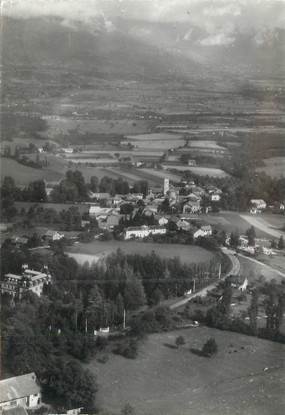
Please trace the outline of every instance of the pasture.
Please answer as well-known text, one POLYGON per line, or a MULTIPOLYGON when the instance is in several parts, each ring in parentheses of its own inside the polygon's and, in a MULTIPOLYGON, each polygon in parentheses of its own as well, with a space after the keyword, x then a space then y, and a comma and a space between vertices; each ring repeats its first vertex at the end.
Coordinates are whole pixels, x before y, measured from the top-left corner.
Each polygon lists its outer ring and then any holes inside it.
POLYGON ((275 157, 263 160, 267 166, 258 168, 256 170, 260 172, 264 171, 266 174, 272 177, 280 178, 284 176, 285 166, 285 157, 275 157))
MULTIPOLYGON (((257 286, 260 282, 260 276, 264 277, 265 281, 269 282, 273 280, 280 284, 284 278, 278 272, 278 270, 273 258, 272 259, 272 264, 270 256, 266 258, 266 261, 269 266, 265 266, 261 263, 252 258, 248 257, 241 257, 239 254, 238 258, 241 266, 240 274, 249 278, 250 283, 257 284, 257 286), (276 271, 275 269, 270 267, 276 267, 276 271)), ((265 257, 264 256, 260 256, 261 260, 265 257)), ((284 268, 283 271, 284 273, 284 268)))
POLYGON ((149 120, 125 119, 101 119, 82 117, 72 118, 56 116, 47 116, 42 118, 45 118, 48 124, 48 129, 45 133, 50 137, 54 137, 59 134, 68 134, 70 130, 76 129, 81 134, 96 132, 98 134, 138 134, 147 132, 151 123, 149 120))
POLYGON ((284 413, 284 398, 285 376, 283 367, 285 362, 285 346, 280 344, 234 333, 221 331, 204 327, 192 329, 175 331, 150 335, 140 345, 138 358, 126 361, 124 357, 111 354, 107 363, 103 364, 94 360, 86 365, 97 377, 99 388, 96 401, 100 408, 118 415, 123 405, 127 402, 134 406, 137 415, 184 415, 188 414, 203 415, 267 415, 271 413, 275 415, 280 415, 284 413), (211 359, 199 355, 199 351, 203 345, 210 337, 215 337, 218 347, 218 354, 211 359), (178 349, 174 348, 176 336, 183 335, 187 343, 178 349))
POLYGON ((177 164, 178 165, 171 165, 171 166, 164 164, 162 164, 163 168, 165 169, 170 168, 182 171, 186 171, 188 170, 192 172, 194 174, 201 176, 209 176, 222 178, 224 177, 228 177, 229 175, 222 170, 218 168, 205 167, 195 166, 189 166, 177 164))
POLYGON ((103 258, 114 252, 119 248, 127 254, 133 254, 137 253, 143 255, 149 254, 153 251, 157 252, 161 257, 168 258, 172 258, 178 255, 183 263, 193 263, 210 262, 214 255, 213 253, 197 246, 191 246, 176 244, 163 244, 153 243, 117 241, 105 242, 96 241, 91 243, 85 244, 79 243, 68 248, 68 254, 75 258, 79 263, 83 263, 86 261, 90 263, 99 259, 99 258, 103 258))
POLYGON ((268 217, 269 215, 264 216, 262 215, 256 216, 258 215, 241 215, 241 218, 245 220, 251 225, 265 233, 272 236, 276 238, 280 238, 281 234, 284 238, 285 234, 285 230, 281 231, 281 225, 283 228, 284 224, 284 218, 280 219, 280 225, 279 227, 273 226, 273 225, 269 223, 270 217, 268 217))
POLYGON ((182 138, 182 136, 181 135, 165 133, 163 132, 161 133, 139 134, 140 135, 129 135, 125 138, 136 141, 148 141, 152 142, 161 141, 165 141, 167 140, 174 141, 172 140, 176 141, 182 138))
POLYGON ((31 182, 37 180, 46 180, 49 182, 58 182, 63 178, 64 174, 51 168, 43 169, 37 169, 20 164, 14 160, 2 157, 1 160, 1 180, 3 180, 5 176, 11 176, 14 180, 17 185, 27 186, 31 182))

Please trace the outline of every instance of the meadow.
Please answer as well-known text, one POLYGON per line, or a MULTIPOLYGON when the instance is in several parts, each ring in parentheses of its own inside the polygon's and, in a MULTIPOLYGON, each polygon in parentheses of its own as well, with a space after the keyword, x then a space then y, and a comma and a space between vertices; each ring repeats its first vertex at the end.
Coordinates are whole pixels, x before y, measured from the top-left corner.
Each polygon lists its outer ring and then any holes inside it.
POLYGON ((183 171, 189 170, 190 171, 194 174, 201 176, 210 176, 223 178, 224 177, 228 177, 229 175, 222 170, 218 168, 205 167, 195 166, 189 166, 177 164, 169 166, 169 165, 162 164, 162 165, 165 169, 169 168, 178 170, 183 171))
POLYGON ((100 119, 83 117, 71 118, 69 117, 47 116, 42 118, 47 119, 48 129, 45 133, 50 137, 54 137, 59 134, 68 134, 69 130, 75 129, 82 134, 95 132, 98 134, 113 134, 114 132, 117 134, 138 134, 147 132, 150 124, 150 120, 124 119, 100 119))
POLYGON ((266 165, 266 166, 255 169, 260 172, 264 171, 266 174, 272 177, 280 178, 284 176, 285 170, 285 157, 276 157, 272 158, 266 159, 263 160, 266 165))
POLYGON ((63 178, 64 174, 51 168, 43 169, 36 169, 20 164, 14 160, 2 157, 1 160, 1 178, 2 182, 5 176, 11 176, 15 181, 17 185, 27 186, 31 182, 35 180, 45 180, 49 182, 55 182, 59 181, 63 178))
POLYGON ((234 333, 221 331, 204 327, 175 331, 150 335, 140 345, 138 358, 126 361, 124 357, 111 354, 108 361, 104 364, 94 361, 86 365, 97 377, 99 388, 97 396, 97 402, 99 406, 118 415, 121 407, 127 402, 134 406, 137 415, 184 415, 188 414, 203 415, 224 415, 228 414, 241 415, 280 415, 284 413, 284 397, 285 377, 283 368, 285 361, 285 346, 280 344, 234 333), (200 356, 199 351, 203 345, 210 337, 215 337, 218 347, 218 354, 211 359, 200 356), (178 349, 174 347, 176 336, 183 335, 186 340, 186 344, 178 349))
POLYGON ((190 246, 175 244, 176 245, 170 244, 146 243, 142 242, 121 242, 117 241, 107 242, 101 242, 98 241, 86 244, 78 243, 69 248, 68 249, 68 253, 80 263, 84 263, 86 261, 90 263, 99 259, 107 256, 113 252, 116 252, 118 248, 128 254, 133 254, 137 253, 143 255, 156 251, 161 257, 168 258, 172 258, 176 256, 179 256, 182 262, 189 263, 193 263, 210 262, 214 255, 213 253, 197 246, 190 246))

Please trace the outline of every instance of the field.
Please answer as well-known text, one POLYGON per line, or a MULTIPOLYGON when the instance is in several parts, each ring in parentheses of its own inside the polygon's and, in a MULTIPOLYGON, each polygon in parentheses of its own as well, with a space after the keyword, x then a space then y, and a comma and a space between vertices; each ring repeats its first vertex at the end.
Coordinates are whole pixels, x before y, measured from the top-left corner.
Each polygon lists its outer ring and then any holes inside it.
MULTIPOLYGON (((247 276, 251 284, 252 283, 257 284, 261 275, 264 277, 267 282, 270 282, 271 280, 275 280, 279 285, 284 278, 278 272, 278 268, 274 262, 274 259, 271 264, 271 258, 267 257, 266 260, 269 266, 276 267, 277 271, 266 266, 252 258, 246 258, 239 255, 238 258, 240 262, 241 266, 240 275, 247 276)), ((263 258, 261 255, 261 261, 263 258)), ((284 273, 284 268, 283 271, 284 273)))
POLYGON ((15 181, 17 185, 28 185, 32 181, 41 179, 50 182, 55 182, 59 181, 63 178, 63 174, 58 171, 51 169, 53 168, 47 169, 35 169, 18 163, 14 160, 1 157, 1 181, 6 176, 11 176, 15 181))
POLYGON ((245 220, 251 225, 252 225, 256 228, 276 238, 280 238, 281 235, 285 236, 285 232, 280 230, 281 226, 284 226, 284 217, 279 217, 280 219, 280 223, 279 227, 274 226, 269 223, 266 219, 268 219, 268 216, 264 216, 248 215, 241 215, 241 218, 245 220))
POLYGON ((46 116, 45 118, 48 124, 48 128, 47 133, 49 137, 54 137, 60 133, 67 134, 69 130, 76 129, 78 132, 83 134, 96 132, 98 134, 111 134, 115 133, 120 134, 137 134, 147 132, 151 121, 146 120, 126 119, 117 120, 97 119, 76 117, 72 118, 53 116, 46 116))
POLYGON ((199 247, 174 244, 176 245, 136 242, 92 242, 94 243, 84 244, 79 243, 69 248, 67 252, 81 264, 86 261, 90 263, 99 259, 107 256, 119 248, 127 254, 132 254, 137 253, 144 255, 156 251, 161 256, 167 258, 172 258, 179 255, 182 262, 191 263, 209 262, 214 256, 214 254, 199 247))
POLYGON ((203 327, 198 328, 151 335, 140 345, 139 356, 136 360, 127 360, 121 356, 111 355, 108 362, 104 365, 94 361, 86 366, 97 376, 99 387, 97 398, 98 405, 116 415, 120 413, 120 409, 127 401, 136 408, 136 415, 224 415, 228 414, 237 415, 280 415, 284 413, 284 397, 285 377, 283 368, 285 361, 285 346, 280 344, 234 333, 220 331, 203 327), (215 337, 218 347, 218 354, 211 359, 199 356, 195 351, 200 349, 209 337, 215 337), (188 343, 178 350, 172 347, 178 335, 183 335, 188 343))
POLYGON ((195 166, 175 165, 171 165, 171 166, 163 164, 164 169, 169 168, 174 169, 182 171, 188 170, 199 176, 207 176, 205 175, 216 177, 221 177, 219 178, 230 176, 222 170, 218 168, 203 167, 195 166))
POLYGON ((137 141, 143 141, 141 142, 147 141, 151 142, 162 141, 177 141, 183 137, 181 135, 164 133, 150 133, 150 134, 130 135, 129 134, 126 138, 130 140, 137 141))
POLYGON ((263 171, 268 175, 269 175, 273 177, 280 178, 284 176, 285 166, 285 157, 276 157, 272 158, 266 159, 263 160, 267 166, 258 168, 257 171, 263 171))

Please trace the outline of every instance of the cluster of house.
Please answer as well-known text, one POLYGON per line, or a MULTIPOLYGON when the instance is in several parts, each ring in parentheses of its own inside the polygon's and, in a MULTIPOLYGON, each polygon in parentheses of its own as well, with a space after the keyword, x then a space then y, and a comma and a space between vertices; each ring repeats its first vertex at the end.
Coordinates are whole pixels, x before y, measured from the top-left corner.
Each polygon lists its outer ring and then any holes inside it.
POLYGON ((207 186, 204 190, 193 182, 182 182, 181 186, 173 187, 169 185, 169 179, 164 179, 164 184, 163 188, 152 188, 145 197, 140 193, 124 195, 117 195, 113 197, 106 193, 93 193, 91 197, 98 201, 103 200, 107 207, 102 207, 98 205, 91 205, 89 209, 89 216, 97 220, 100 228, 109 230, 118 225, 121 218, 128 219, 133 219, 140 209, 142 217, 148 218, 153 217, 155 225, 149 226, 130 227, 125 230, 125 238, 129 239, 133 236, 142 238, 151 234, 164 234, 166 231, 165 225, 169 223, 174 223, 177 230, 192 230, 195 237, 208 235, 213 232, 210 226, 197 228, 191 224, 192 215, 201 213, 203 209, 208 213, 211 208, 210 203, 209 206, 202 206, 202 197, 207 196, 209 202, 219 202, 221 198, 222 191, 214 186, 207 186), (160 209, 162 205, 167 199, 168 211, 179 211, 179 214, 167 214, 161 213, 160 209), (128 214, 120 214, 121 206, 126 204, 132 205, 133 211, 128 214))
POLYGON ((20 299, 25 291, 31 291, 40 296, 43 290, 44 284, 48 284, 51 283, 51 276, 47 267, 44 267, 42 271, 35 271, 28 268, 28 265, 23 265, 22 269, 22 273, 20 275, 9 273, 4 276, 2 281, 0 282, 1 292, 3 294, 5 293, 10 295, 14 298, 20 299))
POLYGON ((192 215, 186 214, 180 214, 176 215, 155 215, 154 218, 159 222, 164 223, 162 224, 148 226, 146 225, 138 226, 134 226, 128 227, 125 231, 125 239, 138 238, 142 238, 146 237, 150 235, 164 234, 168 231, 164 225, 167 223, 170 225, 172 230, 178 230, 190 231, 193 235, 194 239, 199 237, 203 237, 212 235, 212 229, 211 225, 206 224, 202 221, 197 221, 192 215))

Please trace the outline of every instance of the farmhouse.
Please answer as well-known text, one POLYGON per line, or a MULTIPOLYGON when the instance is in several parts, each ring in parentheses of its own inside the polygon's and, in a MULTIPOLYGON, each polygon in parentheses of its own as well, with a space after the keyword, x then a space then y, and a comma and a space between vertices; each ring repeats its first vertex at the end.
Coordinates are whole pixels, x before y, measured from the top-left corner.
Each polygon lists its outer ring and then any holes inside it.
POLYGON ((196 166, 196 160, 194 159, 189 159, 187 163, 188 163, 189 166, 196 166))
POLYGON ((190 223, 183 219, 180 220, 178 220, 180 221, 176 222, 176 225, 177 229, 187 231, 191 229, 192 227, 190 223))
POLYGON ((18 275, 9 273, 5 275, 3 281, 0 282, 1 286, 1 292, 2 294, 6 293, 11 295, 14 297, 21 298, 22 294, 27 291, 31 291, 40 296, 42 292, 44 284, 47 284, 51 282, 51 277, 47 268, 43 268, 43 272, 40 272, 28 269, 28 265, 23 265, 22 270, 22 275, 18 275))
POLYGON ((43 235, 43 239, 47 240, 48 241, 54 241, 62 239, 64 236, 64 235, 59 233, 59 232, 53 230, 49 230, 43 235))
POLYGON ((11 243, 17 247, 21 247, 27 244, 28 242, 28 238, 24 237, 12 236, 11 239, 11 243))
POLYGON ((97 219, 98 220, 105 220, 110 213, 113 213, 118 212, 115 209, 102 207, 98 206, 90 206, 89 211, 89 215, 92 217, 97 219))
POLYGON ((185 213, 196 213, 200 211, 201 209, 199 200, 189 200, 183 205, 182 212, 185 213))
POLYGON ((125 235, 125 239, 129 239, 133 237, 142 238, 143 238, 151 234, 165 234, 166 232, 166 228, 162 226, 158 225, 150 226, 142 225, 144 226, 134 227, 127 227, 125 235))
POLYGON ((212 193, 208 196, 210 196, 210 200, 213 201, 220 201, 221 199, 221 194, 216 192, 212 193))
POLYGON ((266 207, 266 202, 264 200, 260 199, 252 199, 250 202, 253 207, 254 208, 258 210, 264 210, 266 207))
POLYGON ((91 199, 96 199, 100 200, 109 199, 111 197, 109 193, 95 193, 91 191, 88 192, 88 197, 91 199))
POLYGON ((0 381, 0 388, 1 392, 0 397, 0 410, 10 409, 15 407, 19 407, 34 408, 41 404, 41 389, 35 373, 30 373, 24 375, 10 378, 6 379, 0 381))
POLYGON ((212 234, 212 229, 210 225, 205 225, 207 226, 202 226, 193 233, 194 238, 203 237, 208 236, 212 234))
POLYGON ((154 217, 156 221, 157 221, 159 225, 166 225, 169 221, 169 219, 165 216, 157 214, 154 217))
POLYGON ((229 278, 231 282, 231 286, 235 288, 236 288, 241 291, 245 291, 248 285, 248 280, 246 277, 242 277, 239 275, 230 275, 230 276, 226 278, 229 278))

